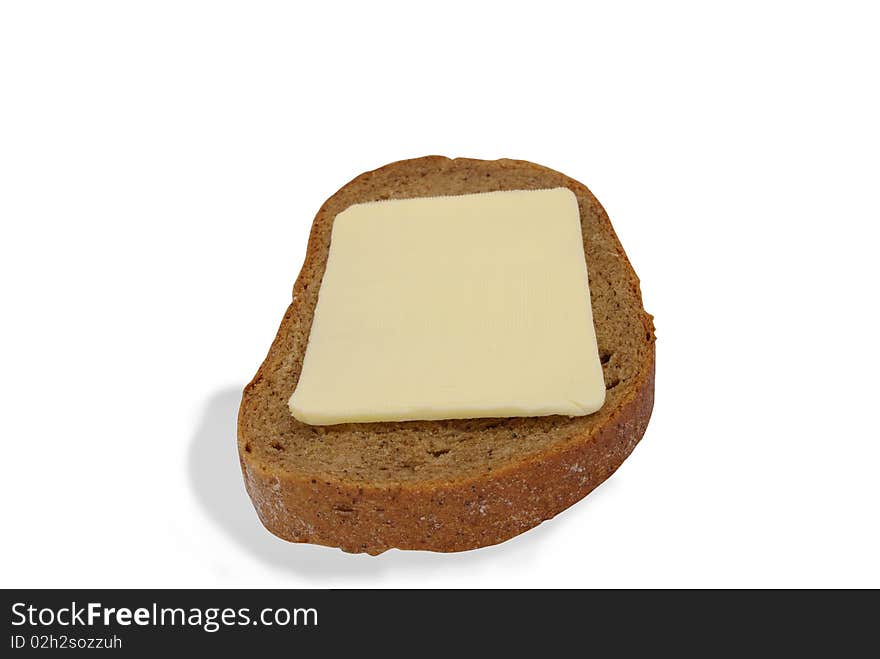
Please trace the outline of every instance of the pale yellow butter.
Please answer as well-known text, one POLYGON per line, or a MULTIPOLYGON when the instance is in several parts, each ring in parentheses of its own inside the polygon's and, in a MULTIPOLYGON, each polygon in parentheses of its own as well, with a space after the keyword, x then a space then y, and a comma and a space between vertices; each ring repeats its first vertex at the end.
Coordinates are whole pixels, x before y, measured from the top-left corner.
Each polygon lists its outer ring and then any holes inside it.
POLYGON ((569 189, 500 192, 367 203, 351 206, 335 217, 329 253, 299 382, 288 404, 294 417, 309 424, 463 418, 591 414, 603 406, 605 391, 594 328, 577 200, 569 189))

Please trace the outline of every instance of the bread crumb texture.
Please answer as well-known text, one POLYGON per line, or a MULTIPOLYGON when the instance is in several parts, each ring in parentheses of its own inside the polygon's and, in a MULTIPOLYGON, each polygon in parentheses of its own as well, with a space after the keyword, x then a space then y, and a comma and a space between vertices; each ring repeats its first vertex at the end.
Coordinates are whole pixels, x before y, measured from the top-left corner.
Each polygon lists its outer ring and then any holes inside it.
POLYGON ((335 546, 350 552, 379 553, 390 548, 459 551, 498 543, 533 527, 581 499, 616 470, 642 437, 653 407, 655 341, 652 317, 643 310, 638 280, 601 205, 585 186, 558 172, 526 161, 457 159, 433 156, 393 163, 355 178, 324 203, 313 223, 304 265, 293 289, 293 298, 266 358, 243 395, 238 422, 239 452, 246 488, 265 527, 286 540, 335 546), (378 200, 559 187, 571 188, 578 200, 598 345, 607 390, 605 404, 597 413, 582 417, 497 418, 310 426, 293 419, 286 404, 297 384, 329 248, 333 218, 352 204, 378 200))

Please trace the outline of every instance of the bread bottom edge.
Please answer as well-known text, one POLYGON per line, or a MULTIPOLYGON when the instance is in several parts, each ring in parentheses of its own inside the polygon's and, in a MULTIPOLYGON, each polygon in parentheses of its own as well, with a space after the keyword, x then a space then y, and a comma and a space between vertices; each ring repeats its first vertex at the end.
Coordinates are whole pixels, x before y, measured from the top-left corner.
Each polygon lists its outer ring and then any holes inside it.
POLYGON ((459 552, 499 544, 535 527, 575 504, 612 475, 632 452, 644 434, 653 409, 654 391, 654 357, 652 344, 649 369, 629 399, 594 436, 576 441, 558 450, 536 455, 509 469, 465 482, 424 486, 402 484, 368 488, 352 483, 326 482, 316 479, 303 480, 263 473, 240 458, 246 489, 264 526, 277 537, 295 543, 307 543, 339 548, 346 552, 377 555, 389 549, 459 552))

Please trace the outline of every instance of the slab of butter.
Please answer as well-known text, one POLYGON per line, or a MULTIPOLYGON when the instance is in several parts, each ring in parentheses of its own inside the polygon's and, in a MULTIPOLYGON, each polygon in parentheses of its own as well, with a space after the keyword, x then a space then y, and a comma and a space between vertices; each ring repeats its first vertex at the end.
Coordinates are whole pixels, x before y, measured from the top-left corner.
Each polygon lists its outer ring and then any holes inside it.
POLYGON ((466 418, 590 414, 603 406, 605 389, 593 322, 578 204, 570 189, 501 192, 363 203, 349 207, 335 217, 328 258, 298 385, 288 403, 294 418, 309 424, 466 418))

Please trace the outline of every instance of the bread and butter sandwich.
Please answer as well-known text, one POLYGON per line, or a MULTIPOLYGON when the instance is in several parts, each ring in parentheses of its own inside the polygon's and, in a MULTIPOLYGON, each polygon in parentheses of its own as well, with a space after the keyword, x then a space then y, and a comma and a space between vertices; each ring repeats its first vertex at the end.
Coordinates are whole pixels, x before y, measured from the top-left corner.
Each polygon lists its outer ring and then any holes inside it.
POLYGON ((553 170, 525 161, 454 159, 433 156, 394 163, 355 178, 321 207, 312 226, 305 262, 293 290, 293 298, 267 356, 243 396, 239 417, 239 453, 246 488, 265 527, 284 539, 376 554, 391 548, 458 551, 499 543, 541 523, 584 497, 618 468, 644 434, 653 405, 654 341, 652 318, 643 310, 638 281, 602 207, 585 186, 553 170))

